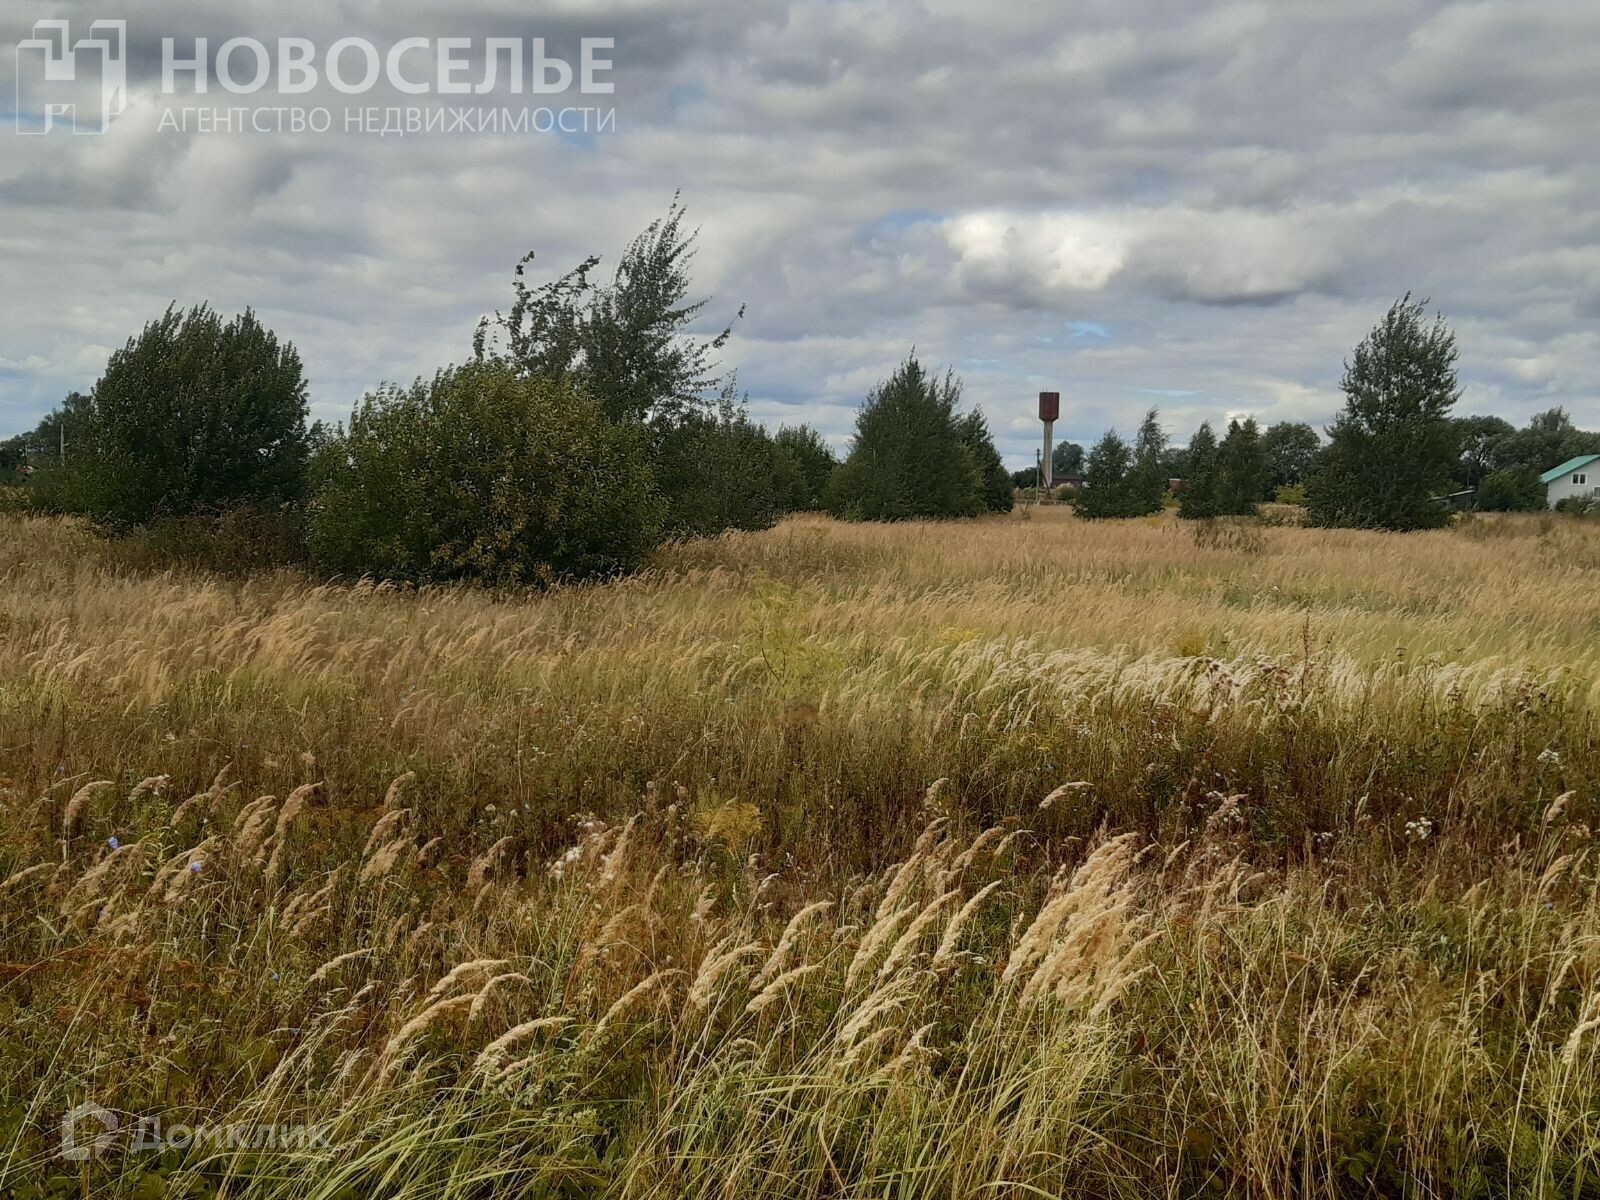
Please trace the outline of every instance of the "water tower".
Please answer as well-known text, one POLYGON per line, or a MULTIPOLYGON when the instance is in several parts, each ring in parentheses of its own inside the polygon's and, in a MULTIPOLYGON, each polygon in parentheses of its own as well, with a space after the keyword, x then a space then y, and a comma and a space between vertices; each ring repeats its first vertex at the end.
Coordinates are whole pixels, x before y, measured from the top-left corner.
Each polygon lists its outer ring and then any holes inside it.
POLYGON ((1039 416, 1043 426, 1043 451, 1042 462, 1043 484, 1046 489, 1053 487, 1053 448, 1052 444, 1053 424, 1059 417, 1060 401, 1060 392, 1043 391, 1039 392, 1039 416))

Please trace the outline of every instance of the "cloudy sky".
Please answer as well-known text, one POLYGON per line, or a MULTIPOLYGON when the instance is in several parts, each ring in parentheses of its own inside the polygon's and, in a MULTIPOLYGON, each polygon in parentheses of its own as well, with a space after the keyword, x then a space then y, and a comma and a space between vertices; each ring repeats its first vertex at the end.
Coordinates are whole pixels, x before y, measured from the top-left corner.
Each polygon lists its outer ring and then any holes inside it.
MULTIPOLYGON (((1557 403, 1600 428, 1600 5, 1569 0, 1293 0, 1225 5, 1169 0, 475 0, 449 5, 370 0, 118 4, 4 0, 0 35, 0 435, 20 430, 99 373, 110 350, 171 302, 254 309, 303 351, 317 417, 342 418, 365 389, 464 358, 479 314, 507 304, 515 260, 533 248, 536 275, 615 251, 681 193, 701 234, 696 286, 713 297, 707 325, 749 305, 726 356, 765 423, 809 421, 843 444, 862 396, 909 351, 961 373, 1013 466, 1031 463, 1038 390, 1063 392, 1061 434, 1083 441, 1159 405, 1179 441, 1203 418, 1330 419, 1342 357, 1401 292, 1428 294, 1460 335, 1465 412, 1494 412, 1516 421, 1557 403), (185 75, 163 95, 160 43, 293 38, 325 50, 341 37, 364 37, 384 52, 404 38, 472 38, 477 82, 486 38, 546 38, 548 54, 576 61, 578 38, 612 37, 614 95, 405 96, 384 81, 367 95, 276 93, 194 95, 185 75), (40 18, 128 20, 128 108, 102 136, 38 135, 41 87, 26 77, 19 105, 14 47, 40 18), (451 132, 396 138, 344 129, 346 107, 478 105, 614 107, 615 129, 585 135, 451 132), (328 134, 162 130, 167 109, 325 105, 336 122, 328 134)), ((435 78, 426 53, 405 61, 414 80, 435 78)))

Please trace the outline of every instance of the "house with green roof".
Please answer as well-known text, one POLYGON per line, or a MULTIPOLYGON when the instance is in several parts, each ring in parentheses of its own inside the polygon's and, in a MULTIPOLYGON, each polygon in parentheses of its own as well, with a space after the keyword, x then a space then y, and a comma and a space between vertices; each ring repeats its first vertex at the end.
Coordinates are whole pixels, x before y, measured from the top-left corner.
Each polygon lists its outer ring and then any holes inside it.
POLYGON ((1561 500, 1577 498, 1589 498, 1600 499, 1600 454, 1590 454, 1576 457, 1540 475, 1541 482, 1546 485, 1548 506, 1554 508, 1561 500))

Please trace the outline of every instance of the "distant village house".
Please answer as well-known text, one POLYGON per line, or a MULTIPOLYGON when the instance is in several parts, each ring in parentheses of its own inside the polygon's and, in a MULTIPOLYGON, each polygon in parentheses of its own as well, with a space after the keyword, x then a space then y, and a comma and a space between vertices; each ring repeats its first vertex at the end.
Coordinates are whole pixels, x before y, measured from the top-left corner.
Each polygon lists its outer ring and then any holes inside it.
POLYGON ((1542 474, 1540 478, 1546 489, 1548 507, 1553 508, 1563 500, 1583 498, 1600 499, 1600 454, 1591 454, 1577 457, 1542 474))

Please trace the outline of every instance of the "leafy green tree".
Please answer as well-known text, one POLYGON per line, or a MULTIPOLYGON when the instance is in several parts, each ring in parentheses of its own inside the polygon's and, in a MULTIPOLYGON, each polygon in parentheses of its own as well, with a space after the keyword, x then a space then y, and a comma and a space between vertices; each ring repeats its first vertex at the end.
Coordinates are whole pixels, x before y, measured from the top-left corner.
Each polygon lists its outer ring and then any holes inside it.
POLYGON ((19 434, 0 442, 0 483, 14 482, 17 469, 28 462, 26 434, 19 434))
POLYGON ((839 462, 819 431, 806 425, 793 427, 781 426, 775 437, 775 472, 779 480, 778 493, 783 511, 813 511, 821 508, 828 483, 839 462))
POLYGON ((580 390, 572 379, 521 376, 501 363, 477 362, 446 370, 407 389, 389 386, 366 397, 353 413, 348 427, 323 438, 312 469, 313 489, 308 506, 308 541, 314 560, 329 570, 411 582, 471 581, 499 586, 535 585, 622 572, 639 566, 659 541, 662 511, 647 458, 646 428, 606 421, 599 402, 580 390))
POLYGON ((1539 473, 1529 466, 1520 465, 1491 471, 1477 488, 1476 507, 1483 511, 1541 511, 1548 507, 1547 487, 1541 482, 1539 473))
POLYGON ((1179 496, 1179 517, 1186 519, 1208 519, 1218 516, 1219 465, 1217 440, 1209 422, 1204 422, 1189 441, 1187 459, 1187 471, 1184 477, 1184 487, 1179 496))
POLYGON ((1513 425, 1501 418, 1492 416, 1469 416, 1451 419, 1451 425, 1456 434, 1458 443, 1458 459, 1452 480, 1464 488, 1476 488, 1499 466, 1517 465, 1513 462, 1498 464, 1499 448, 1505 440, 1517 433, 1513 425))
POLYGON ((297 501, 302 495, 306 462, 306 391, 300 359, 292 344, 280 342, 249 310, 227 322, 204 305, 183 313, 174 306, 110 357, 105 373, 80 411, 62 410, 61 419, 73 423, 59 495, 65 506, 115 526, 141 525, 160 518, 210 513, 237 506, 269 507, 297 501))
POLYGON ((62 466, 64 453, 69 446, 74 454, 82 448, 88 436, 93 413, 91 397, 83 393, 73 392, 67 395, 61 405, 46 415, 34 429, 23 435, 26 459, 36 468, 50 469, 62 466))
POLYGON ((732 322, 708 340, 689 333, 711 301, 689 299, 689 272, 698 233, 683 229, 685 209, 675 196, 666 216, 654 222, 626 248, 609 285, 593 280, 601 259, 593 255, 557 279, 534 288, 525 279, 532 251, 518 263, 513 284, 515 299, 509 312, 484 319, 477 330, 475 349, 478 359, 499 358, 523 374, 561 378, 571 375, 601 403, 605 416, 614 421, 674 420, 688 412, 715 407, 707 397, 724 383, 715 359, 732 335, 732 322))
POLYGON ((1167 437, 1159 422, 1159 411, 1152 408, 1147 413, 1137 433, 1133 450, 1133 463, 1128 482, 1128 499, 1129 515, 1138 516, 1161 512, 1170 481, 1167 437))
POLYGON ((1056 444, 1053 448, 1051 457, 1053 479, 1060 480, 1065 476, 1082 474, 1084 467, 1084 448, 1080 445, 1069 441, 1056 444))
POLYGON ((980 475, 983 506, 989 512, 1010 512, 1014 505, 1014 492, 1010 476, 1005 469, 981 409, 975 408, 962 417, 959 425, 962 441, 970 460, 980 475))
POLYGON ((1162 457, 1161 465, 1164 478, 1168 481, 1186 479, 1190 472, 1188 447, 1169 444, 1162 457))
POLYGON ((1246 418, 1243 422, 1232 420, 1218 451, 1217 504, 1219 515, 1253 515, 1266 490, 1269 468, 1257 425, 1253 418, 1246 418))
POLYGON ((1267 462, 1267 492, 1282 487, 1295 487, 1301 485, 1316 471, 1322 443, 1314 428, 1308 423, 1285 421, 1272 424, 1261 435, 1261 446, 1267 462))
POLYGON ((1136 502, 1131 483, 1134 461, 1133 448, 1113 430, 1109 430, 1090 451, 1087 457, 1084 474, 1084 486, 1075 510, 1079 516, 1091 519, 1119 518, 1136 515, 1136 502))
POLYGON ((869 520, 969 517, 984 511, 983 475, 969 452, 958 411, 962 385, 951 372, 941 379, 928 373, 912 355, 889 378, 870 393, 857 418, 856 431, 849 457, 831 478, 826 497, 827 509, 838 517, 869 520))
POLYGON ((1542 473, 1572 458, 1587 454, 1600 453, 1600 433, 1578 430, 1565 409, 1557 407, 1535 415, 1524 429, 1502 432, 1488 439, 1485 457, 1494 470, 1522 464, 1542 473))
POLYGON ((1425 315, 1426 301, 1412 301, 1408 292, 1356 348, 1341 381, 1347 405, 1330 428, 1324 468, 1308 484, 1307 517, 1317 525, 1406 530, 1437 527, 1449 521, 1448 509, 1434 498, 1449 488, 1456 459, 1459 441, 1448 417, 1459 396, 1456 369, 1458 353, 1454 335, 1439 315, 1430 324, 1425 315))

